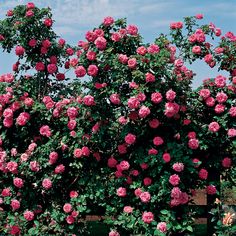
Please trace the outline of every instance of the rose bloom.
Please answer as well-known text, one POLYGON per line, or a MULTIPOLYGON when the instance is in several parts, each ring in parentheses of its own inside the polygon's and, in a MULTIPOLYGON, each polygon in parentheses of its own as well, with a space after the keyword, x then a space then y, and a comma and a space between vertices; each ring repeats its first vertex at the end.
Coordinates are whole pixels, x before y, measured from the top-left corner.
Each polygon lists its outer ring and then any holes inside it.
POLYGON ((41 127, 40 130, 40 134, 43 136, 50 137, 51 135, 51 131, 49 127, 50 126, 45 125, 41 127))
POLYGON ((205 101, 207 106, 209 107, 213 107, 215 104, 215 99, 212 97, 208 97, 205 101))
POLYGON ((70 198, 74 198, 78 197, 78 192, 76 191, 72 191, 74 190, 70 191, 70 198))
POLYGON ((32 221, 34 218, 34 213, 32 211, 26 210, 23 215, 26 220, 28 221, 32 221))
POLYGON ((122 145, 118 145, 118 151, 120 154, 124 154, 127 153, 127 149, 126 144, 120 144, 122 145))
POLYGON ((154 44, 152 44, 148 47, 147 51, 148 49, 148 53, 153 54, 159 53, 160 49, 158 45, 154 44))
POLYGON ((202 89, 199 91, 199 95, 204 99, 207 99, 210 95, 210 90, 208 89, 202 89))
POLYGON ((229 111, 230 116, 232 117, 236 117, 236 107, 231 107, 229 111))
POLYGON ((114 105, 119 105, 121 103, 119 94, 115 94, 117 93, 110 95, 110 99, 111 103, 116 104, 114 105))
POLYGON ((96 47, 100 50, 104 50, 106 48, 107 42, 105 38, 101 36, 97 37, 97 38, 94 42, 96 47))
POLYGON ((14 199, 12 199, 11 202, 11 206, 13 210, 16 210, 20 208, 20 202, 18 200, 14 199))
POLYGON ((154 129, 158 127, 160 124, 159 120, 155 119, 153 119, 149 121, 149 126, 154 129))
POLYGON ((120 234, 116 231, 113 230, 109 232, 109 236, 120 236, 120 234))
POLYGON ((18 166, 17 162, 11 161, 7 163, 6 168, 12 173, 17 173, 18 166))
POLYGON ((208 130, 212 132, 218 132, 220 128, 220 125, 216 122, 211 122, 208 126, 208 130))
POLYGON ((138 108, 140 104, 139 100, 135 97, 131 97, 130 99, 129 97, 128 103, 128 107, 132 109, 134 109, 138 108))
POLYGON ((121 54, 119 54, 118 59, 120 63, 125 64, 128 62, 129 58, 128 59, 127 55, 121 54))
POLYGON ((207 193, 207 194, 212 195, 216 194, 217 190, 215 186, 213 185, 209 185, 209 187, 208 185, 206 189, 207 193))
POLYGON ((165 109, 164 114, 169 118, 170 118, 176 115, 179 111, 180 107, 177 103, 167 102, 165 105, 165 109))
POLYGON ((130 165, 128 161, 121 161, 118 168, 122 171, 127 170, 130 168, 130 165))
POLYGON ((116 166, 118 162, 117 161, 114 157, 111 157, 109 158, 107 163, 108 167, 113 168, 116 166))
POLYGON ((161 222, 157 224, 157 230, 158 230, 163 233, 165 233, 167 230, 167 226, 166 222, 161 222))
POLYGON ((173 187, 173 189, 171 191, 171 197, 174 198, 180 198, 182 193, 180 189, 178 188, 180 187, 173 187))
POLYGON ((108 16, 103 19, 103 23, 105 26, 109 26, 113 24, 114 23, 114 19, 110 16, 108 16))
POLYGON ((137 62, 136 58, 132 58, 128 60, 128 66, 131 70, 132 69, 136 68, 137 64, 137 62))
POLYGON ((138 113, 140 118, 146 118, 150 113, 150 109, 147 107, 143 105, 144 106, 140 106, 142 107, 140 108, 138 113))
POLYGON ((232 138, 236 136, 236 129, 232 128, 230 129, 229 129, 227 133, 228 137, 232 138))
POLYGON ((232 162, 231 158, 225 157, 222 161, 222 166, 225 168, 230 168, 232 164, 232 162))
POLYGON ((48 189, 50 189, 52 186, 52 181, 49 179, 47 178, 43 180, 42 183, 43 188, 48 189))
POLYGON ((216 100, 220 103, 222 103, 226 102, 228 98, 227 94, 226 94, 223 92, 218 92, 216 96, 216 100))
POLYGON ((62 164, 61 164, 57 166, 54 171, 56 173, 54 174, 59 174, 64 172, 65 170, 65 166, 62 164))
POLYGON ((48 18, 47 17, 44 21, 44 25, 48 27, 51 27, 53 22, 52 19, 48 18))
POLYGON ((116 194, 120 197, 125 197, 126 195, 126 189, 122 187, 121 187, 117 189, 116 194))
POLYGON ((30 169, 35 172, 38 172, 40 170, 40 166, 38 162, 36 161, 31 161, 30 164, 30 169))
POLYGON ((171 158, 170 154, 168 153, 164 153, 162 157, 163 159, 166 163, 169 162, 170 162, 171 158))
POLYGON ((157 155, 158 154, 158 150, 157 150, 153 148, 151 148, 150 150, 149 148, 148 155, 157 155))
POLYGON ((143 182, 145 186, 148 186, 152 184, 152 179, 148 177, 144 178, 143 182))
POLYGON ((195 46, 192 48, 192 52, 195 54, 201 54, 201 47, 199 46, 195 46))
POLYGON ((51 152, 49 156, 49 163, 52 164, 53 164, 57 161, 58 157, 58 153, 56 152, 51 152))
POLYGON ((94 98, 94 97, 90 95, 86 95, 83 99, 83 101, 86 106, 90 106, 95 105, 94 98))
POLYGON ((125 142, 130 145, 134 143, 135 143, 136 139, 136 136, 130 133, 126 135, 125 138, 125 142))
POLYGON ((197 149, 199 147, 199 143, 198 139, 197 139, 193 138, 195 139, 191 139, 188 141, 188 145, 190 149, 197 149))
POLYGON ((134 193, 136 197, 140 197, 141 193, 142 193, 142 189, 140 188, 136 188, 138 189, 135 189, 134 193))
POLYGON ((138 30, 137 26, 133 25, 128 25, 126 29, 127 29, 128 34, 136 36, 138 32, 138 30))
POLYGON ((180 181, 180 177, 176 174, 172 175, 169 177, 169 183, 173 185, 174 186, 178 185, 180 181))
POLYGON ((146 203, 150 201, 151 197, 151 196, 149 192, 143 192, 139 195, 139 199, 140 198, 142 202, 146 203))
POLYGON ((180 172, 184 170, 184 164, 182 163, 174 163, 172 167, 174 171, 175 170, 176 172, 180 172))
POLYGON ((86 69, 82 66, 78 66, 75 70, 76 77, 84 77, 86 74, 86 69))
POLYGON ((65 205, 64 203, 63 210, 65 213, 70 213, 72 210, 72 205, 70 203, 66 203, 65 205))
POLYGON ((144 212, 142 216, 142 218, 143 222, 149 224, 154 220, 154 216, 152 212, 144 212))
POLYGON ((131 206, 125 206, 123 210, 125 213, 132 213, 133 209, 131 206))
POLYGON ((12 196, 11 195, 11 189, 9 188, 4 188, 1 193, 1 196, 6 197, 12 196))
POLYGON ((15 50, 15 54, 18 56, 20 56, 24 54, 25 53, 25 49, 21 46, 16 46, 15 50))
POLYGON ((147 52, 147 51, 146 47, 142 46, 141 46, 137 48, 136 52, 140 55, 144 56, 147 52))
POLYGON ((224 112, 225 108, 225 106, 221 104, 217 104, 214 109, 216 114, 219 114, 224 112))
POLYGON ((164 140, 160 137, 158 136, 153 139, 153 144, 157 146, 159 146, 163 144, 164 142, 164 140))
POLYGON ((221 75, 217 76, 215 79, 215 83, 218 88, 222 88, 226 86, 226 78, 221 75))
POLYGON ((151 101, 156 104, 160 103, 161 102, 163 98, 161 94, 162 93, 156 92, 154 93, 152 93, 151 96, 151 101))
POLYGON ((20 178, 17 177, 13 179, 13 183, 15 187, 16 186, 18 188, 22 188, 24 184, 23 180, 20 178))
POLYGON ((16 120, 16 123, 21 126, 24 126, 30 118, 30 114, 26 112, 21 112, 23 113, 20 113, 16 120))
POLYGON ((166 99, 169 101, 173 101, 174 100, 176 96, 176 92, 175 92, 171 89, 167 91, 166 94, 166 99))
POLYGON ((98 67, 95 65, 89 65, 88 69, 87 70, 88 75, 93 76, 93 77, 97 76, 98 72, 98 67))
POLYGON ((205 180, 208 178, 208 171, 207 170, 202 168, 199 172, 199 178, 205 180))
POLYGON ((145 74, 146 83, 147 82, 155 82, 155 80, 156 80, 154 75, 153 74, 148 72, 148 73, 145 74))

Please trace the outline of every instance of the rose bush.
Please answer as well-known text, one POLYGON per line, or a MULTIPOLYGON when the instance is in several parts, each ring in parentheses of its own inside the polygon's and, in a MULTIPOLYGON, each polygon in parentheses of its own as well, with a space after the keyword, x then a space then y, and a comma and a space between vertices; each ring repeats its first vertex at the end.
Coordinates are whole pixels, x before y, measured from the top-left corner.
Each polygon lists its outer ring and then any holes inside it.
POLYGON ((79 41, 77 46, 73 47, 57 36, 52 29, 53 22, 50 9, 39 9, 32 3, 15 7, 7 12, 7 18, 0 22, 0 43, 2 48, 8 52, 14 49, 18 60, 13 66, 13 72, 0 77, 1 84, 0 107, 1 122, 0 157, 1 195, 0 199, 2 232, 12 235, 83 235, 87 235, 86 214, 99 214, 105 216, 104 222, 112 226, 109 235, 119 235, 141 233, 147 235, 189 235, 193 233, 194 212, 189 205, 194 188, 205 187, 208 194, 213 195, 219 192, 219 182, 209 177, 212 169, 219 171, 226 170, 226 178, 231 178, 230 171, 233 165, 235 150, 235 57, 235 36, 231 33, 226 34, 214 50, 211 46, 209 36, 220 36, 220 30, 211 24, 199 26, 196 21, 203 17, 186 17, 184 22, 171 23, 170 37, 160 34, 153 44, 144 44, 136 26, 127 24, 124 19, 115 20, 111 17, 106 17, 100 26, 86 33, 84 41, 79 41), (211 68, 217 65, 230 73, 230 82, 224 77, 219 75, 214 80, 208 80, 196 91, 192 91, 191 84, 194 74, 187 66, 186 61, 191 63, 197 59, 203 59, 211 68), (67 71, 74 71, 75 78, 69 78, 67 71), (183 31, 185 25, 187 32, 183 31))

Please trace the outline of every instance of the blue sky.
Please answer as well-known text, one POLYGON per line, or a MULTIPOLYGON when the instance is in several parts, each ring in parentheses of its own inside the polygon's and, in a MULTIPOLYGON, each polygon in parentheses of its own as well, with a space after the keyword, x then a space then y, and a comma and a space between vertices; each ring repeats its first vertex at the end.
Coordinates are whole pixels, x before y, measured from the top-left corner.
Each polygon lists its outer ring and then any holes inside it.
MULTIPOLYGON (((120 0, 35 0, 34 2, 37 6, 42 7, 50 6, 53 10, 53 14, 56 21, 54 28, 56 32, 70 43, 75 45, 79 40, 83 39, 86 31, 98 25, 106 15, 112 16, 115 18, 127 17, 128 23, 136 24, 139 28, 139 30, 144 37, 144 42, 152 42, 159 33, 168 33, 170 22, 177 21, 181 21, 183 17, 202 13, 204 17, 203 23, 208 23, 213 22, 218 27, 222 29, 223 33, 230 31, 236 33, 236 0, 197 0, 199 1, 191 0, 120 0)), ((190 67, 198 74, 194 81, 194 87, 200 84, 202 80, 208 77, 212 77, 217 74, 217 70, 212 70, 203 63, 199 62, 190 67)), ((13 55, 7 55, 0 51, 0 74, 11 71, 11 66, 16 60, 13 55)), ((7 10, 19 4, 25 4, 30 1, 20 0, 0 0, 0 19, 3 19, 7 10)))

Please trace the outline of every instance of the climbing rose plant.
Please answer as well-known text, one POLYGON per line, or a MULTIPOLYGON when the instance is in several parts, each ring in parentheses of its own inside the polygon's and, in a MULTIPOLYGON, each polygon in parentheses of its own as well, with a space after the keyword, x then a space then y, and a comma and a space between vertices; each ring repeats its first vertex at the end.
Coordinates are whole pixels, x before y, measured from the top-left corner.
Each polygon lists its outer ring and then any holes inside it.
POLYGON ((236 36, 230 32, 221 38, 216 47, 213 38, 221 36, 221 30, 213 25, 197 25, 202 15, 185 18, 184 22, 171 23, 169 36, 160 34, 153 43, 144 44, 136 26, 127 24, 125 19, 115 20, 111 17, 106 17, 98 27, 86 33, 84 41, 79 41, 77 46, 71 46, 56 35, 52 28, 54 22, 49 8, 38 9, 32 2, 8 11, 6 19, 0 21, 0 44, 3 50, 9 52, 13 51, 18 56, 12 72, 0 76, 0 119, 1 136, 0 141, 0 203, 1 231, 8 235, 88 235, 86 216, 93 214, 102 215, 104 222, 111 226, 110 236, 117 236, 126 234, 163 235, 194 235, 193 223, 195 213, 189 204, 196 188, 206 188, 207 193, 215 197, 219 194, 218 180, 210 177, 211 170, 224 171, 226 178, 233 179, 232 170, 235 152, 236 122, 235 87, 236 83, 235 50, 236 36), (219 75, 215 78, 206 80, 196 92, 192 90, 191 85, 194 75, 188 64, 200 59, 205 61, 209 66, 229 71, 229 78, 219 75))

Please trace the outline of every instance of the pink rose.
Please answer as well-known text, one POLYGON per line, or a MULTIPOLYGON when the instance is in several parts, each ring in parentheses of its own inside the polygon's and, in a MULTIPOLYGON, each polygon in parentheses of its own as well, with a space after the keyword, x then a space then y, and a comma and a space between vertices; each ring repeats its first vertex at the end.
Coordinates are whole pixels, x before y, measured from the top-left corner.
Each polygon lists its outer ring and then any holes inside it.
POLYGON ((96 53, 93 51, 88 51, 86 54, 87 59, 91 61, 97 60, 96 59, 96 53))
POLYGON ((89 75, 93 77, 97 76, 98 72, 98 67, 95 65, 89 65, 88 70, 87 68, 88 73, 87 71, 88 75, 89 75))
POLYGON ((128 161, 121 161, 119 165, 119 169, 122 171, 127 170, 130 168, 130 165, 128 161))
POLYGON ((143 182, 145 186, 148 186, 152 184, 152 179, 148 177, 144 178, 143 182))
POLYGON ((126 195, 126 189, 122 187, 121 187, 117 189, 117 192, 116 192, 119 197, 125 197, 126 195))
POLYGON ((155 80, 156 80, 154 75, 153 74, 148 72, 148 73, 145 74, 146 83, 147 82, 155 82, 155 80))
POLYGON ((184 170, 184 164, 182 163, 174 163, 172 167, 174 171, 175 170, 176 172, 180 172, 184 170))
POLYGON ((160 49, 158 45, 154 44, 152 44, 148 47, 147 51, 148 49, 148 53, 153 54, 159 53, 160 49))
POLYGON ((121 36, 119 32, 115 32, 113 33, 112 33, 111 37, 112 41, 117 42, 119 42, 121 38, 121 36))
POLYGON ((150 201, 151 197, 151 196, 149 192, 143 192, 139 195, 139 199, 140 198, 142 202, 146 203, 150 201))
POLYGON ((227 79, 221 75, 220 75, 216 77, 214 81, 215 81, 215 83, 218 88, 222 88, 226 86, 226 81, 227 79))
POLYGON ((120 236, 120 234, 116 231, 113 230, 109 232, 109 236, 120 236))
POLYGON ((166 99, 171 102, 172 101, 174 100, 176 96, 176 92, 175 92, 171 89, 167 91, 166 94, 166 99))
POLYGON ((160 103, 161 102, 163 98, 161 94, 162 93, 156 92, 154 93, 152 93, 151 96, 151 101, 156 104, 160 103))
POLYGON ((228 137, 232 138, 235 137, 236 137, 236 129, 232 128, 230 129, 229 129, 227 133, 228 137))
POLYGON ((119 94, 115 94, 117 93, 110 95, 110 99, 111 103, 116 104, 114 105, 119 105, 121 103, 119 94))
POLYGON ((112 16, 108 16, 103 19, 103 23, 105 26, 109 26, 113 24, 114 22, 114 18, 110 17, 112 16))
POLYGON ((199 146, 199 141, 198 140, 194 138, 195 139, 191 139, 188 141, 188 145, 190 149, 197 149, 199 146))
POLYGON ((132 58, 128 60, 128 67, 131 69, 135 69, 137 65, 137 61, 136 58, 132 58))
POLYGON ((76 107, 70 107, 66 110, 68 111, 66 112, 68 117, 71 119, 75 119, 77 117, 78 113, 78 111, 76 107))
POLYGON ((133 208, 129 206, 125 206, 123 210, 125 213, 132 213, 133 212, 133 208))
POLYGON ((105 38, 101 36, 97 37, 97 38, 94 43, 95 43, 95 46, 100 50, 104 50, 106 48, 107 42, 105 38))
POLYGON ((7 163, 6 168, 12 173, 17 173, 18 166, 17 162, 11 161, 7 163))
POLYGON ((216 122, 211 122, 208 126, 208 130, 212 132, 218 132, 220 128, 220 125, 216 122))
POLYGON ((144 212, 142 216, 142 218, 143 222, 149 224, 154 220, 154 216, 152 212, 144 212))
POLYGON ((20 208, 20 202, 18 200, 14 199, 12 199, 11 202, 11 206, 13 210, 16 210, 20 208))
POLYGON ((65 205, 64 203, 63 210, 65 213, 70 213, 72 210, 72 205, 70 203, 66 203, 65 205))
POLYGON ((40 170, 40 166, 38 162, 36 161, 31 161, 30 164, 30 169, 35 172, 38 172, 40 170))
POLYGON ((30 118, 30 114, 26 112, 21 112, 23 113, 20 113, 16 120, 16 123, 21 126, 23 126, 27 123, 30 118))
POLYGON ((178 185, 180 181, 180 177, 176 174, 172 175, 169 177, 169 183, 173 185, 174 186, 178 185))
POLYGON ((160 137, 158 136, 153 139, 153 144, 157 146, 159 146, 163 144, 164 142, 164 140, 160 137))
POLYGON ((120 144, 122 145, 118 145, 118 151, 120 154, 124 154, 127 153, 127 149, 126 144, 120 144))
POLYGON ((32 221, 34 218, 34 213, 32 211, 26 210, 28 211, 25 211, 23 215, 26 220, 28 221, 32 221))
POLYGON ((128 24, 127 29, 128 34, 136 36, 138 32, 138 30, 137 26, 133 25, 129 25, 128 24))
POLYGON ((215 186, 214 185, 210 185, 208 186, 207 186, 206 190, 208 195, 212 195, 216 194, 217 190, 215 186))
POLYGON ((146 118, 150 113, 151 112, 149 108, 143 105, 142 107, 141 105, 141 109, 140 107, 138 114, 140 118, 146 118))
POLYGON ((41 127, 40 130, 40 134, 43 136, 50 137, 51 135, 51 131, 48 125, 45 125, 41 127))
POLYGON ((20 178, 17 177, 13 179, 13 183, 15 187, 16 186, 18 188, 22 188, 24 184, 23 180, 20 178))
POLYGON ((128 107, 132 109, 134 109, 138 108, 140 104, 139 100, 135 97, 131 97, 130 99, 129 97, 128 103, 128 107))
POLYGON ((86 106, 90 106, 95 105, 94 98, 94 97, 90 95, 86 95, 83 99, 83 101, 86 106))
POLYGON ((166 222, 161 222, 157 224, 157 230, 158 230, 163 233, 165 233, 167 230, 167 226, 166 222))
POLYGON ((86 74, 86 69, 82 66, 78 66, 75 70, 76 77, 84 77, 86 74))
POLYGON ((220 103, 222 103, 226 102, 228 98, 227 94, 226 94, 223 92, 218 92, 216 96, 216 100, 220 103))
POLYGON ((118 58, 119 62, 123 63, 121 64, 126 64, 128 62, 129 58, 128 59, 127 55, 121 54, 119 54, 118 58))
POLYGON ((232 164, 232 162, 231 158, 225 157, 222 161, 222 166, 225 168, 230 168, 232 164))
POLYGON ((217 104, 214 109, 216 113, 216 114, 220 114, 224 112, 225 108, 225 106, 221 104, 217 104))
POLYGON ((136 188, 138 189, 135 189, 134 193, 136 197, 140 197, 141 193, 142 193, 142 189, 140 188, 136 188))
POLYGON ((15 54, 18 56, 20 56, 24 54, 25 53, 25 49, 21 46, 16 46, 15 50, 15 54))
POLYGON ((236 107, 232 107, 229 109, 229 113, 231 117, 236 117, 236 107))
POLYGON ((149 126, 154 129, 158 127, 160 124, 159 120, 155 119, 153 119, 149 121, 149 126))
POLYGON ((170 154, 168 153, 164 153, 162 157, 163 159, 166 163, 169 162, 170 162, 171 158, 170 154))
POLYGON ((43 188, 47 189, 47 190, 51 188, 52 186, 52 181, 49 179, 47 178, 43 180, 42 183, 43 188))
POLYGON ((197 19, 203 19, 203 14, 196 14, 195 17, 197 19))
POLYGON ((47 17, 44 21, 44 25, 48 27, 51 27, 53 23, 52 19, 48 18, 47 17))
POLYGON ((125 142, 130 145, 134 143, 135 143, 136 139, 136 136, 130 133, 126 135, 125 138, 125 142))
POLYGON ((201 47, 199 46, 194 46, 192 49, 193 54, 201 54, 201 47))
POLYGON ((58 153, 56 152, 51 152, 49 156, 49 163, 52 164, 53 164, 57 161, 58 157, 58 153))
POLYGON ((205 180, 208 178, 208 171, 207 170, 202 168, 199 172, 199 178, 205 180))
POLYGON ((35 8, 35 4, 32 2, 28 2, 26 6, 27 10, 30 9, 31 9, 35 8))

